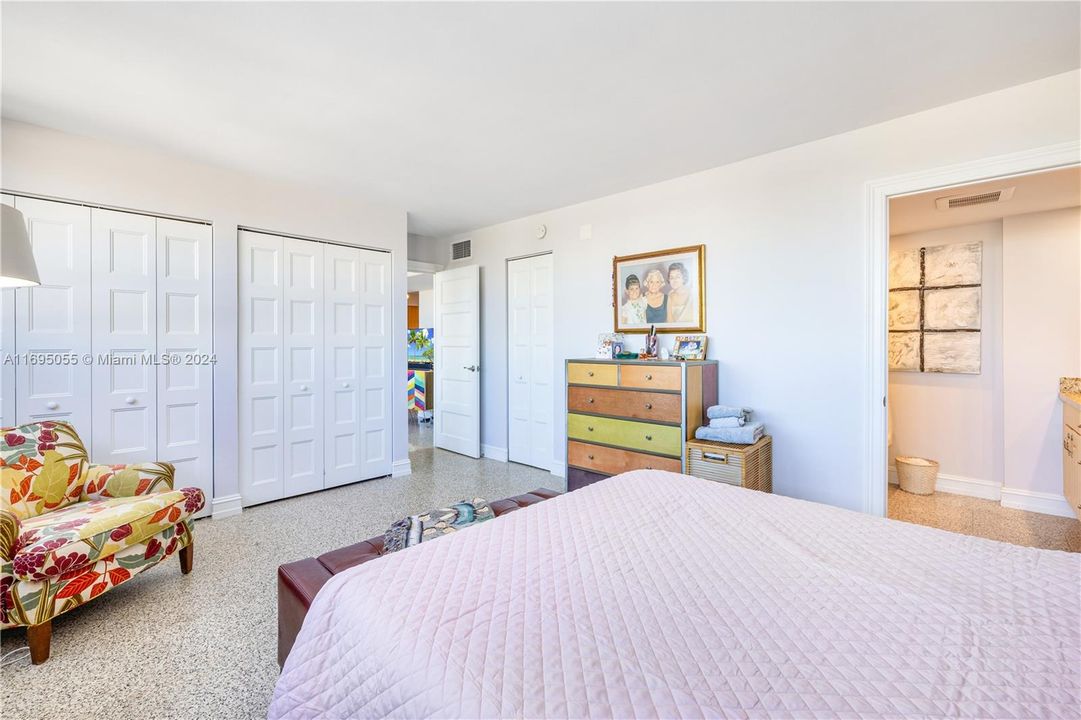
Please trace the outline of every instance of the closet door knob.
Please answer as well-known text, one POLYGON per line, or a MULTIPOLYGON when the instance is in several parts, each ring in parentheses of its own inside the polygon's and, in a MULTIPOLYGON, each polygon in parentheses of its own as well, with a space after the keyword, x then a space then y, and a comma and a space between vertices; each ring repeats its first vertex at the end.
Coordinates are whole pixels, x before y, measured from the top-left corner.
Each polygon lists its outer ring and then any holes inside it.
POLYGON ((309 389, 307 385, 301 385, 300 387, 300 391, 305 392, 309 389))
POLYGON ((51 410, 55 410, 58 409, 59 405, 56 401, 51 401, 46 404, 47 409, 51 410))
POLYGON ((342 382, 342 387, 346 389, 350 388, 350 383, 346 382, 344 382, 343 384, 342 382))
POLYGON ((125 399, 125 403, 129 405, 134 405, 136 402, 136 398, 131 396, 130 396, 125 399))

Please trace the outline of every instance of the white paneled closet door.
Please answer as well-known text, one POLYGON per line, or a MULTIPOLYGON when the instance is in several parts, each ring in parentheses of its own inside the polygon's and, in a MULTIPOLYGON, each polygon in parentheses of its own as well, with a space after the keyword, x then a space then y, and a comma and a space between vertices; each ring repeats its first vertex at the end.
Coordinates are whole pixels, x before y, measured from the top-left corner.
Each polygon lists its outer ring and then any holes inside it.
POLYGON ((361 437, 361 391, 360 364, 362 351, 360 287, 363 280, 360 249, 329 244, 324 247, 325 265, 324 284, 325 340, 325 364, 324 383, 326 404, 325 417, 325 488, 363 480, 361 437))
POLYGON ((246 506, 284 497, 283 351, 284 241, 281 237, 245 231, 239 231, 239 345, 240 375, 239 400, 240 452, 239 462, 241 495, 246 506))
POLYGON ((284 237, 285 284, 284 289, 284 435, 284 495, 290 496, 322 489, 324 484, 323 453, 323 331, 324 321, 323 298, 324 244, 284 237))
POLYGON ((553 325, 553 257, 550 253, 508 262, 508 317, 509 397, 508 460, 551 470, 554 444, 553 325))
MULTIPOLYGON (((157 275, 157 311, 156 326, 158 355, 162 358, 169 357, 173 362, 159 364, 156 369, 157 405, 157 459, 175 464, 176 472, 175 487, 200 487, 209 499, 213 496, 213 347, 212 229, 210 225, 166 219, 156 219, 157 275)), ((209 501, 202 514, 211 512, 209 501)))
POLYGON ((390 474, 392 470, 391 443, 391 400, 395 394, 392 389, 404 389, 404 382, 393 383, 390 375, 391 361, 391 339, 390 254, 371 250, 359 250, 362 283, 360 288, 362 348, 360 376, 362 381, 361 409, 362 427, 361 453, 362 461, 362 478, 368 478, 390 474))
POLYGON ((155 217, 94 208, 91 212, 92 242, 92 352, 95 358, 92 370, 92 411, 94 434, 91 456, 95 463, 120 464, 155 460, 157 437, 156 388, 156 341, 157 302, 156 232, 155 217))
MULTIPOLYGON (((15 397, 16 345, 15 340, 15 289, 3 287, 0 291, 0 427, 11 427, 16 424, 15 397)), ((0 203, 15 206, 14 197, 9 195, 0 195, 0 203)))
POLYGON ((31 354, 49 361, 36 363, 21 363, 16 370, 16 410, 19 423, 47 420, 63 420, 73 424, 87 447, 93 447, 94 430, 91 415, 92 362, 87 362, 91 352, 91 211, 84 206, 17 197, 14 204, 26 218, 31 243, 41 282, 39 286, 16 289, 16 350, 22 355, 31 354))

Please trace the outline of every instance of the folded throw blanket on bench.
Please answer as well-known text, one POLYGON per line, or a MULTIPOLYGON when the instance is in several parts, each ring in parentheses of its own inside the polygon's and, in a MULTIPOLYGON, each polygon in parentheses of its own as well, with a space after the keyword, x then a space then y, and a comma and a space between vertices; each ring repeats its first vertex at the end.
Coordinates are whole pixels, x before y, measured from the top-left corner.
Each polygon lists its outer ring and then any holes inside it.
POLYGON ((484 498, 475 498, 470 501, 464 500, 449 507, 436 509, 419 515, 412 515, 395 522, 384 534, 384 552, 387 553, 403 549, 462 529, 493 518, 494 514, 484 498))

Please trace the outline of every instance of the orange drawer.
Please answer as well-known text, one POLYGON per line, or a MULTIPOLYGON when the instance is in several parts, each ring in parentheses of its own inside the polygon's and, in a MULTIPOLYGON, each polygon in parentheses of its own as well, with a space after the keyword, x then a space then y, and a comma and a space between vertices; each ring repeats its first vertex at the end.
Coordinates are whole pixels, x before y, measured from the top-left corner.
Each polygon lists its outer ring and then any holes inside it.
POLYGON ((631 470, 642 469, 651 469, 682 472, 682 465, 679 459, 662 457, 573 441, 568 442, 568 465, 587 469, 607 474, 614 475, 631 470))
POLYGON ((573 362, 567 364, 567 382, 571 384, 604 385, 616 386, 617 380, 619 366, 614 364, 573 362))
POLYGON ((682 389, 682 368, 678 366, 662 366, 652 367, 648 365, 628 365, 621 365, 620 382, 621 386, 659 390, 671 390, 678 391, 682 389))
POLYGON ((582 412, 677 424, 682 421, 681 396, 673 394, 628 390, 569 386, 568 391, 568 410, 574 412, 582 412))

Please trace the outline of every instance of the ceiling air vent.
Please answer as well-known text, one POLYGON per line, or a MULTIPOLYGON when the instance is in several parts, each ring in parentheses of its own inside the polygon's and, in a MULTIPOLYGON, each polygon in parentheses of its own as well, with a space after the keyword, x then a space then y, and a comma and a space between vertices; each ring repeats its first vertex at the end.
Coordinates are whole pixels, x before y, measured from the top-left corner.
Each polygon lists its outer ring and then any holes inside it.
POLYGON ((457 260, 466 259, 471 257, 471 240, 466 239, 452 244, 452 260, 457 260))
POLYGON ((935 199, 936 209, 945 210, 987 204, 1003 202, 1012 199, 1015 188, 1010 186, 1009 188, 974 194, 950 196, 935 199))

